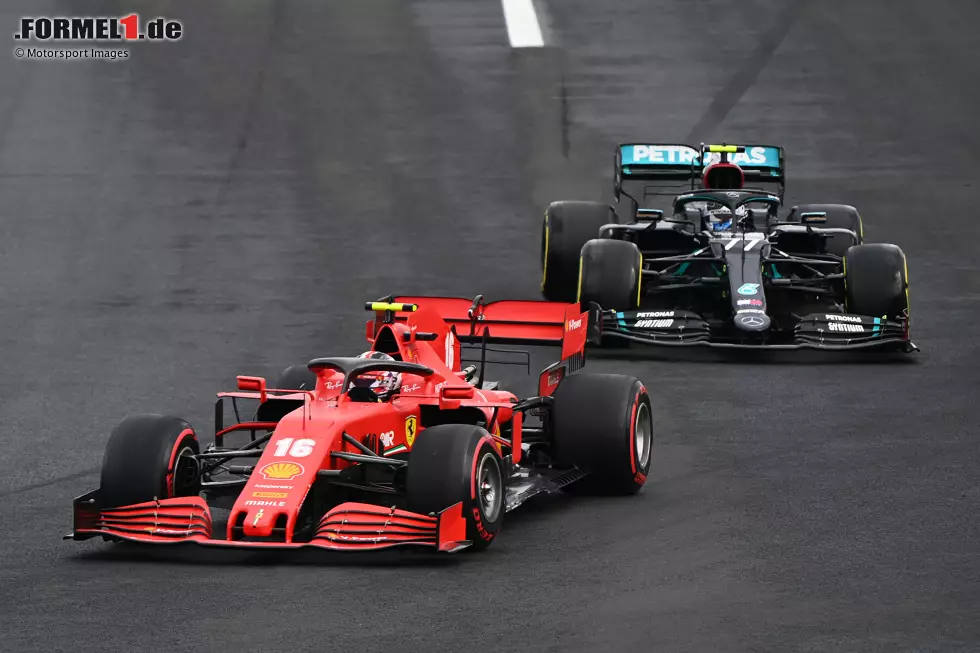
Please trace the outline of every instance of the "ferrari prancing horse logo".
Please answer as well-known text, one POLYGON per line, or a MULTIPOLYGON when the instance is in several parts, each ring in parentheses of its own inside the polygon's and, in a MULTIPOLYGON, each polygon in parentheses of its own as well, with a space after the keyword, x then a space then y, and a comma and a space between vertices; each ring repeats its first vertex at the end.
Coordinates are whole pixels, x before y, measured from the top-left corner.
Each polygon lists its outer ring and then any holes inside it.
POLYGON ((417 426, 417 419, 415 415, 411 415, 406 418, 405 425, 405 439, 408 446, 412 447, 416 438, 417 426))

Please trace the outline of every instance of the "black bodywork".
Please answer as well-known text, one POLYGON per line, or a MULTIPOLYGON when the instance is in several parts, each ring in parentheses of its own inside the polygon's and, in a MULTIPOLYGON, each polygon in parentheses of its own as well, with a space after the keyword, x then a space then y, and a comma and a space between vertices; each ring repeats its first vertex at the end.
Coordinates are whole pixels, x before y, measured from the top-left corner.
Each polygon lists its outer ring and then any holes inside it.
POLYGON ((719 190, 698 189, 675 197, 671 218, 658 210, 635 208, 636 219, 626 224, 606 224, 598 237, 632 241, 642 253, 641 303, 637 311, 613 311, 594 305, 589 334, 592 342, 623 340, 659 345, 735 347, 816 348, 828 349, 891 348, 904 351, 916 350, 908 335, 908 314, 896 319, 844 314, 845 278, 843 257, 827 252, 828 237, 850 238, 856 246, 859 242, 858 234, 846 229, 821 228, 821 214, 792 215, 786 222, 778 219, 782 196, 759 189, 719 190), (731 231, 711 232, 703 205, 728 208, 732 217, 731 231))

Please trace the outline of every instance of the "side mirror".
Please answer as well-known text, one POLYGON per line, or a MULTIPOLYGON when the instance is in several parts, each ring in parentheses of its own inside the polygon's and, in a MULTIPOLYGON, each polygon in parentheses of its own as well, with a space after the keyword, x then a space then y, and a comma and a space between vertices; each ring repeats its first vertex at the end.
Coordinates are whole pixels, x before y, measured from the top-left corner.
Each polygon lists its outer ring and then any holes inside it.
POLYGON ((472 398, 475 394, 475 389, 471 386, 460 387, 445 386, 440 390, 439 397, 439 407, 443 410, 451 410, 458 409, 461 405, 461 400, 472 398))
POLYGON ((237 376, 237 388, 242 391, 253 392, 260 392, 260 402, 263 403, 267 401, 267 389, 266 379, 262 377, 237 376))
POLYGON ((664 218, 664 211, 656 209, 637 209, 635 218, 638 222, 651 221, 658 221, 664 218))

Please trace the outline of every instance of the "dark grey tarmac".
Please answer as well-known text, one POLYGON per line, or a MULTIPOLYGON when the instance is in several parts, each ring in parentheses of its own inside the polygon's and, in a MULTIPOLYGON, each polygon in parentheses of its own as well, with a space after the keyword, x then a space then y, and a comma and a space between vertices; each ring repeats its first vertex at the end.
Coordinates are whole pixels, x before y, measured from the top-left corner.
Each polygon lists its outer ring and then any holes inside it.
POLYGON ((0 56, 0 359, 6 372, 0 378, 0 650, 103 650, 552 651, 980 651, 980 449, 978 435, 980 176, 980 6, 975 2, 547 0, 549 49, 511 50, 497 0, 22 2, 0 6, 0 23, 12 35, 21 15, 164 15, 183 21, 186 36, 178 43, 136 43, 127 61, 27 61, 0 56), (908 254, 917 355, 912 363, 644 358, 641 362, 592 361, 593 369, 635 373, 650 386, 658 418, 652 478, 642 493, 628 500, 544 498, 509 516, 499 539, 485 554, 440 558, 384 556, 376 560, 131 551, 99 542, 67 543, 71 498, 94 487, 107 434, 127 412, 175 412, 207 432, 212 396, 240 374, 274 374, 288 364, 363 348, 364 301, 392 292, 537 298, 540 215, 550 199, 610 198, 613 145, 631 139, 772 141, 788 148, 788 200, 849 202, 862 208, 868 240, 895 242, 908 254))

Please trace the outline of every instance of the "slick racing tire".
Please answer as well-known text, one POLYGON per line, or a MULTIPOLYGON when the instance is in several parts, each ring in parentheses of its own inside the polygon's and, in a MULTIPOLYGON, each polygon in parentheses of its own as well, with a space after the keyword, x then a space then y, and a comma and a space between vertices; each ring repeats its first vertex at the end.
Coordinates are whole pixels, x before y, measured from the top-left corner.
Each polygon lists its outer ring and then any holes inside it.
POLYGON ((103 458, 100 484, 103 506, 107 508, 136 504, 161 499, 185 496, 198 496, 200 489, 199 466, 187 455, 199 453, 199 445, 195 432, 187 422, 175 417, 149 414, 126 417, 111 433, 103 458))
POLYGON ((314 391, 317 379, 316 374, 309 369, 307 365, 293 365, 286 368, 282 373, 273 388, 285 390, 295 390, 314 391))
POLYGON ((550 424, 552 433, 553 457, 560 465, 579 468, 590 475, 568 487, 603 493, 628 495, 637 493, 646 482, 652 460, 653 427, 652 412, 648 394, 642 383, 634 377, 615 374, 576 373, 564 378, 555 390, 550 424))
POLYGON ((581 249, 587 241, 598 237, 602 225, 618 222, 618 217, 611 206, 589 201, 557 201, 548 206, 544 217, 541 247, 542 279, 541 288, 544 297, 550 301, 563 302, 574 302, 576 297, 581 249))
MULTIPOLYGON (((856 208, 848 205, 830 204, 808 204, 792 207, 788 221, 801 221, 801 213, 814 212, 824 212, 826 216, 826 222, 813 224, 814 228, 840 228, 847 229, 855 233, 858 239, 857 244, 863 244, 864 239, 862 218, 856 208)), ((841 234, 828 235, 826 243, 827 253, 842 257, 850 247, 856 243, 848 236, 841 234)))
POLYGON ((876 243, 851 247, 844 256, 845 308, 849 313, 874 317, 900 318, 909 308, 909 287, 907 275, 907 261, 904 253, 897 245, 876 243))
POLYGON ((472 543, 470 549, 481 550, 487 548, 499 532, 506 509, 505 467, 490 435, 484 428, 467 424, 446 424, 431 426, 419 432, 410 454, 406 480, 407 508, 411 511, 423 514, 437 513, 462 501, 468 541, 472 543))
POLYGON ((642 258, 635 244, 626 241, 606 239, 589 240, 582 248, 581 257, 581 266, 577 299, 585 310, 590 302, 595 302, 604 310, 613 310, 624 311, 638 309, 641 289, 642 258))
MULTIPOLYGON (((317 379, 316 374, 309 369, 307 365, 292 365, 283 370, 275 384, 268 387, 278 390, 306 391, 311 392, 315 390, 317 379)), ((303 405, 303 401, 276 400, 262 403, 258 406, 254 417, 255 421, 272 422, 278 422, 287 414, 303 405)))

